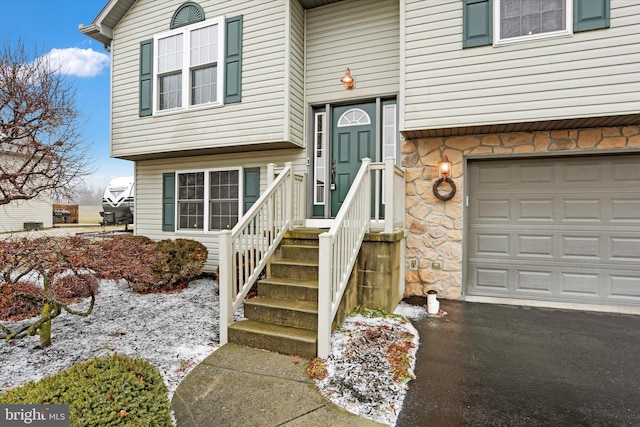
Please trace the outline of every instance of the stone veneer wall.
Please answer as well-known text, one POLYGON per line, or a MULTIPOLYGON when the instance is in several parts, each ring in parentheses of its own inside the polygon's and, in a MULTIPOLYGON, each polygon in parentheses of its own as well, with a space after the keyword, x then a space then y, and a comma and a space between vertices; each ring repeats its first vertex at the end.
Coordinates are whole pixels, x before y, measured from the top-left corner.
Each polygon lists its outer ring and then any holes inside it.
POLYGON ((437 290, 439 296, 448 299, 461 299, 463 274, 462 268, 463 250, 462 238, 464 229, 463 214, 464 178, 463 174, 464 156, 502 156, 511 154, 557 152, 572 152, 623 149, 640 151, 640 126, 625 126, 587 129, 505 133, 407 140, 402 145, 402 164, 406 169, 406 217, 405 224, 408 231, 406 258, 406 294, 424 296, 429 289, 437 290), (432 193, 433 181, 438 178, 437 164, 445 154, 453 164, 452 176, 457 188, 456 196, 448 202, 439 201, 432 193), (409 270, 410 258, 418 258, 418 270, 409 270), (431 261, 442 261, 442 269, 436 270, 431 268, 431 261))

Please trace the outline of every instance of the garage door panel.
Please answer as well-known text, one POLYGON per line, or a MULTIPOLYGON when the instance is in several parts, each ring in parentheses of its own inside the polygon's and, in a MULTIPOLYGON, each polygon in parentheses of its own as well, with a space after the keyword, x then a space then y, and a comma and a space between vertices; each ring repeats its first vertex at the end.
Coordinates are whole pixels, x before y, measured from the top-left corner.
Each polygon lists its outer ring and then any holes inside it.
POLYGON ((554 201, 551 199, 540 199, 536 200, 518 200, 519 212, 516 220, 517 222, 528 221, 537 221, 552 222, 554 219, 554 201))
POLYGON ((509 291, 508 287, 509 283, 509 269, 489 268, 477 268, 473 270, 474 281, 476 284, 477 288, 490 292, 495 292, 504 293, 509 291))
POLYGON ((520 234, 515 236, 518 242, 516 257, 528 257, 547 258, 552 259, 554 255, 553 252, 553 246, 554 235, 524 235, 520 234))
POLYGON ((640 277, 635 272, 628 275, 614 274, 610 275, 610 299, 618 299, 626 301, 632 299, 639 303, 640 303, 640 277))
POLYGON ((560 292, 561 294, 570 298, 599 298, 598 292, 599 292, 601 278, 599 273, 571 273, 563 272, 560 276, 560 292))
POLYGON ((566 222, 594 222, 601 223, 602 221, 601 202, 599 199, 571 199, 562 201, 561 221, 566 222))
POLYGON ((612 199, 610 203, 612 207, 611 222, 623 222, 636 223, 640 224, 640 200, 612 199))
POLYGON ((491 234, 493 233, 486 234, 476 234, 474 242, 474 252, 479 255, 484 256, 510 256, 510 236, 507 234, 491 234))
POLYGON ((478 160, 467 163, 469 175, 466 243, 466 294, 472 295, 574 302, 640 305, 640 154, 633 155, 497 160, 478 160))
POLYGON ((469 284, 475 291, 474 295, 547 300, 564 301, 588 303, 640 303, 640 276, 634 271, 628 271, 623 274, 608 270, 604 267, 567 267, 560 265, 540 265, 525 269, 521 268, 517 265, 502 265, 495 268, 488 268, 476 266, 471 266, 470 271, 469 284))
POLYGON ((472 214, 476 217, 478 221, 495 222, 501 222, 508 221, 510 217, 510 204, 508 199, 481 199, 476 202, 477 209, 474 210, 472 214))
POLYGON ((510 173, 510 167, 506 164, 493 164, 476 171, 478 173, 472 178, 480 184, 491 187, 500 186, 509 187, 511 179, 509 175, 510 173))
POLYGON ((548 164, 531 164, 529 165, 525 165, 517 171, 518 178, 517 183, 525 185, 532 184, 535 188, 546 187, 553 185, 554 179, 552 166, 548 164))
POLYGON ((583 263, 587 266, 594 263, 605 265, 612 260, 622 266, 631 264, 640 267, 640 233, 634 233, 630 232, 625 235, 612 235, 607 229, 601 230, 577 231, 573 230, 551 233, 542 229, 538 231, 534 229, 529 233, 525 234, 513 227, 502 227, 502 232, 494 231, 480 232, 476 230, 469 230, 468 247, 468 255, 469 259, 481 258, 485 260, 489 257, 504 258, 517 262, 541 260, 564 263, 583 263))
POLYGON ((561 258, 576 260, 581 259, 591 261, 599 261, 601 257, 602 245, 600 237, 589 235, 562 235, 560 238, 562 242, 561 247, 561 258))
POLYGON ((610 259, 613 261, 640 263, 640 238, 636 237, 631 237, 613 236, 609 240, 611 251, 610 250, 611 255, 610 259))
POLYGON ((612 160, 612 180, 618 185, 635 185, 637 186, 640 181, 640 168, 638 168, 638 163, 635 159, 631 159, 620 157, 612 160))
POLYGON ((591 161, 585 161, 578 163, 568 162, 564 162, 564 167, 559 169, 565 173, 560 176, 564 176, 562 186, 566 188, 587 188, 594 185, 599 186, 604 179, 603 170, 603 165, 596 160, 591 161))
POLYGON ((517 270, 515 276, 515 294, 523 293, 526 295, 552 296, 553 292, 552 288, 553 280, 552 281, 553 271, 545 271, 517 270))

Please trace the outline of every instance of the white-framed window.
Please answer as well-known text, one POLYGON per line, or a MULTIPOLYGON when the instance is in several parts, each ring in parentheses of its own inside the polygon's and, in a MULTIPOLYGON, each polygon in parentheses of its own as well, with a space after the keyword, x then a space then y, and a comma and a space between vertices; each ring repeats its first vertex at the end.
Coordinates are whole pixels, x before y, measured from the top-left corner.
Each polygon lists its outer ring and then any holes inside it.
POLYGON ((494 9, 494 44, 499 45, 546 38, 569 36, 573 33, 572 21, 573 13, 573 0, 495 0, 494 9))
POLYGON ((196 171, 178 171, 176 188, 177 194, 177 230, 184 230, 215 231, 233 228, 242 214, 242 175, 240 167, 232 169, 215 169, 196 171))
MULTIPOLYGON (((397 136, 398 135, 397 128, 396 103, 392 104, 387 104, 383 106, 382 117, 383 122, 382 131, 382 158, 383 162, 386 158, 390 157, 394 158, 396 163, 398 163, 400 159, 398 155, 397 136)), ((386 205, 386 198, 385 189, 383 185, 382 190, 381 202, 386 205)), ((386 176, 386 171, 382 171, 383 182, 385 182, 386 176)))
POLYGON ((153 94, 153 100, 154 110, 158 112, 172 111, 207 105, 222 105, 224 42, 224 16, 177 28, 177 29, 154 36, 154 78, 155 86, 153 94))
POLYGON ((204 226, 205 185, 204 181, 205 173, 203 172, 178 173, 177 197, 178 215, 178 229, 203 230, 204 226))
POLYGON ((383 152, 382 158, 383 160, 389 157, 398 158, 397 153, 397 134, 396 109, 396 104, 383 105, 383 112, 382 116, 383 122, 382 136, 383 142, 383 152))
POLYGON ((326 158, 327 150, 326 143, 327 139, 326 124, 326 112, 319 112, 314 115, 314 184, 314 204, 319 205, 325 205, 325 188, 327 176, 326 175, 326 158))

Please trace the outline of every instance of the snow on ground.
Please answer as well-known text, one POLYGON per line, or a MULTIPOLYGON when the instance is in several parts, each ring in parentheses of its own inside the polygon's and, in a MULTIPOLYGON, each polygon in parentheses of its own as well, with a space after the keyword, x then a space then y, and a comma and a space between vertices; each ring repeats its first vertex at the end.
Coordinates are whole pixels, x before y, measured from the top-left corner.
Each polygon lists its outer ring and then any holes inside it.
MULTIPOLYGON (((178 384, 190 369, 216 349, 218 344, 218 308, 215 281, 198 278, 181 292, 170 294, 137 294, 129 290, 125 282, 102 281, 93 311, 88 317, 74 316, 64 312, 52 321, 52 345, 44 349, 39 348, 39 338, 35 336, 12 341, 0 341, 0 359, 2 367, 0 374, 0 393, 31 380, 36 380, 67 368, 76 363, 114 352, 142 358, 149 361, 159 369, 172 396, 178 384)), ((14 330, 17 323, 2 322, 14 330)))
MULTIPOLYGON (((357 314, 347 318, 337 330, 332 333, 332 350, 326 362, 328 377, 315 381, 322 394, 334 403, 355 414, 394 426, 403 404, 409 378, 395 380, 389 357, 394 355, 392 344, 399 344, 407 350, 406 356, 410 359, 408 374, 413 379, 416 353, 419 343, 419 334, 412 324, 403 319, 388 317, 373 317, 357 314), (412 345, 406 345, 408 340, 412 345)), ((404 312, 415 317, 421 317, 421 310, 427 313, 423 307, 414 308, 402 302, 396 314, 404 312)))
MULTIPOLYGON (((93 311, 88 317, 73 316, 65 312, 52 321, 52 347, 41 350, 37 336, 11 341, 0 340, 0 393, 33 380, 38 380, 83 361, 115 352, 147 360, 158 368, 168 388, 170 400, 181 381, 191 369, 218 348, 219 330, 219 304, 216 281, 208 279, 197 279, 181 292, 166 294, 137 294, 130 291, 124 282, 102 281, 93 311)), ((394 383, 390 366, 380 354, 386 344, 383 339, 364 345, 346 337, 371 328, 380 329, 383 325, 400 333, 409 331, 414 337, 415 349, 411 355, 413 368, 418 341, 418 334, 409 322, 401 323, 392 319, 366 319, 360 316, 349 318, 340 330, 333 333, 333 352, 327 361, 329 374, 325 381, 332 389, 319 385, 320 390, 335 403, 355 413, 394 426, 404 398, 405 386, 394 383), (363 387, 369 389, 362 401, 355 401, 353 391, 363 387), (361 377, 365 383, 354 384, 354 377, 361 377)), ((396 312, 417 321, 426 315, 425 309, 401 303, 396 312)), ((19 323, 1 322, 13 330, 19 323)))

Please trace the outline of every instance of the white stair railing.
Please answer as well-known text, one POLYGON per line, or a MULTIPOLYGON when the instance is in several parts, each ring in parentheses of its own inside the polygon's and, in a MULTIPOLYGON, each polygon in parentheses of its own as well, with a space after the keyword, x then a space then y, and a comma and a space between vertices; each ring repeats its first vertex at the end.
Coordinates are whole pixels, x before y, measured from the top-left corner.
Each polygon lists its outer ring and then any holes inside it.
POLYGON ((331 350, 331 327, 351 275, 365 235, 369 230, 374 229, 388 233, 404 228, 405 180, 405 170, 395 165, 394 158, 387 158, 384 162, 372 163, 370 159, 365 158, 343 203, 330 230, 319 235, 318 342, 318 357, 327 358, 331 350), (379 210, 384 203, 384 216, 379 210), (374 198, 373 213, 371 199, 372 193, 374 198), (372 183, 375 191, 371 191, 372 183))
POLYGON ((374 198, 374 211, 372 215, 370 227, 372 231, 382 231, 385 233, 390 233, 399 229, 404 228, 405 212, 405 170, 395 164, 395 159, 388 157, 382 162, 376 162, 371 164, 371 170, 374 177, 374 189, 373 194, 374 198), (382 204, 384 207, 384 214, 380 210, 382 204))
POLYGON ((336 314, 358 255, 365 234, 369 229, 371 218, 371 159, 364 158, 359 170, 330 230, 319 235, 319 254, 318 325, 318 357, 327 358, 331 349, 331 325, 336 314))
POLYGON ((272 164, 268 165, 268 187, 232 230, 224 230, 219 235, 219 275, 218 279, 220 299, 220 345, 228 343, 228 326, 233 323, 233 314, 242 305, 247 294, 258 279, 265 268, 269 258, 275 251, 286 232, 303 223, 304 219, 305 184, 303 175, 295 174, 292 163, 287 163, 274 179, 275 168, 272 164))

